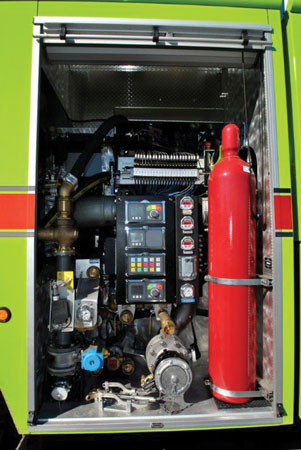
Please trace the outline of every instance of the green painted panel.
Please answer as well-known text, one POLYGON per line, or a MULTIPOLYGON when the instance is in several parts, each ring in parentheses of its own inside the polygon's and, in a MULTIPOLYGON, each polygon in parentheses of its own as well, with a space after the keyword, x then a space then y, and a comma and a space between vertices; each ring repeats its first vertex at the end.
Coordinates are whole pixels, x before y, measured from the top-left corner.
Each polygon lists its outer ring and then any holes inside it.
POLYGON ((26 238, 16 237, 18 238, 0 238, 0 254, 5 256, 0 259, 1 287, 1 293, 0 306, 8 307, 12 313, 11 319, 8 323, 0 324, 0 350, 1 356, 0 387, 19 433, 26 433, 27 428, 26 424, 27 416, 27 338, 26 323, 27 319, 26 284, 26 253, 27 247, 26 242, 26 238))
MULTIPOLYGON (((289 424, 293 423, 294 400, 294 249, 293 238, 282 238, 283 275, 282 279, 283 285, 282 295, 283 301, 282 315, 283 325, 283 403, 286 414, 283 419, 284 424, 289 424)), ((284 52, 282 38, 282 32, 280 12, 276 11, 269 11, 269 20, 273 30, 273 55, 274 77, 274 83, 276 114, 277 138, 279 170, 279 187, 287 188, 291 188, 291 177, 287 112, 286 85, 284 59, 284 52)))
MULTIPOLYGON (((37 1, 1 1, 0 6, 0 17, 2 18, 0 30, 0 121, 1 125, 0 142, 0 185, 23 186, 28 184, 29 125, 32 35, 32 21, 37 12, 37 1)), ((6 324, 0 324, 0 346, 1 356, 0 387, 15 423, 20 433, 27 433, 27 327, 26 238, 0 238, 0 254, 6 256, 1 258, 0 266, 2 293, 0 305, 9 307, 12 312, 12 319, 6 324)))
MULTIPOLYGON (((244 0, 243 2, 240 0, 109 0, 112 2, 140 3, 146 4, 148 3, 157 4, 172 4, 193 5, 210 6, 233 7, 253 8, 270 9, 276 9, 280 10, 282 5, 282 0, 244 0)), ((41 4, 45 0, 40 0, 41 4)), ((97 1, 102 2, 102 0, 97 1)), ((81 0, 74 0, 79 1, 81 0)))
MULTIPOLYGON (((301 222, 301 181, 300 177, 301 163, 301 92, 300 88, 301 76, 301 59, 300 50, 301 28, 301 15, 297 14, 290 14, 286 19, 284 23, 284 33, 286 49, 287 92, 288 90, 289 107, 288 111, 290 120, 290 144, 292 172, 293 194, 294 232, 295 239, 299 244, 301 232, 300 226, 301 222)), ((299 416, 301 419, 301 379, 299 376, 299 416)), ((301 362, 300 360, 299 375, 301 372, 301 362)), ((299 307, 301 307, 301 298, 299 298, 299 307)), ((296 260, 296 265, 298 261, 301 267, 301 261, 296 260)))
POLYGON ((80 2, 64 1, 44 1, 39 3, 39 16, 54 16, 77 17, 105 17, 128 18, 151 18, 177 20, 223 21, 266 24, 268 19, 266 11, 262 9, 249 9, 225 7, 213 7, 189 5, 148 4, 136 3, 95 2, 91 1, 80 2))
MULTIPOLYGON (((1 158, 0 171, 1 185, 27 185, 30 78, 30 66, 32 37, 32 16, 36 14, 35 2, 1 2, 0 7, 0 15, 5 18, 1 32, 1 65, 3 69, 0 75, 2 98, 0 116, 5 132, 0 138, 0 144, 5 157, 1 158), (10 46, 7 48, 7 38, 12 29, 18 29, 18 35, 11 38, 10 46)), ((3 305, 10 307, 13 313, 12 321, 0 327, 0 344, 2 352, 2 361, 8 361, 5 370, 0 370, 0 385, 20 433, 26 433, 27 402, 26 379, 26 240, 22 238, 0 238, 0 253, 6 255, 1 268, 2 279, 3 305), (16 262, 18 269, 17 276, 15 270, 16 262), (10 351, 13 346, 15 351, 10 351)), ((268 23, 266 11, 259 9, 249 10, 241 8, 223 8, 202 6, 150 4, 94 2, 55 2, 45 1, 39 3, 39 15, 60 16, 154 18, 261 23, 268 23)), ((285 354, 284 385, 286 417, 284 423, 292 423, 293 362, 292 329, 293 317, 292 312, 291 289, 287 285, 293 286, 291 264, 292 258, 292 240, 285 240, 283 246, 285 269, 284 278, 287 289, 283 313, 284 321, 284 337, 286 345, 285 354)), ((281 183, 286 187, 290 176, 286 173, 287 163, 287 132, 283 108, 285 108, 283 73, 280 69, 276 79, 277 126, 280 130, 284 127, 283 135, 280 140, 281 144, 280 156, 283 167, 280 172, 281 183)), ((274 64, 278 69, 283 66, 283 57, 280 34, 273 35, 275 49, 274 64)), ((274 14, 270 11, 270 19, 276 33, 280 33, 280 15, 278 11, 274 14)))
POLYGON ((27 169, 28 163, 29 127, 30 95, 32 37, 32 19, 37 10, 37 1, 1 1, 0 8, 1 25, 0 30, 0 98, 0 121, 1 125, 0 142, 0 185, 28 185, 27 169))
POLYGON ((301 11, 301 0, 289 0, 286 9, 289 11, 300 13, 301 11))

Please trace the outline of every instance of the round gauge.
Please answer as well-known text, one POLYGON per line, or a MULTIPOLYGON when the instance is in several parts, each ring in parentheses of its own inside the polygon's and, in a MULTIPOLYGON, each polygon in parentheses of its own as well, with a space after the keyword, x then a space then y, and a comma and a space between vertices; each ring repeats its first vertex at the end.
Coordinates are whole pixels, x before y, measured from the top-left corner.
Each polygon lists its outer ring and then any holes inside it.
POLYGON ((81 306, 77 311, 77 319, 82 322, 88 322, 92 320, 92 313, 91 309, 87 306, 81 306))
POLYGON ((195 246, 194 239, 190 237, 184 237, 181 241, 181 249, 184 250, 190 250, 194 249, 195 246))
POLYGON ((182 230, 186 231, 188 230, 192 230, 194 227, 194 221, 192 217, 186 216, 188 217, 183 217, 181 221, 181 225, 180 225, 182 230))
POLYGON ((194 205, 194 200, 189 196, 185 196, 187 197, 183 197, 180 202, 180 208, 183 210, 189 210, 193 209, 194 205))
POLYGON ((194 297, 194 286, 190 284, 183 284, 185 285, 181 286, 181 297, 186 298, 190 298, 194 297))

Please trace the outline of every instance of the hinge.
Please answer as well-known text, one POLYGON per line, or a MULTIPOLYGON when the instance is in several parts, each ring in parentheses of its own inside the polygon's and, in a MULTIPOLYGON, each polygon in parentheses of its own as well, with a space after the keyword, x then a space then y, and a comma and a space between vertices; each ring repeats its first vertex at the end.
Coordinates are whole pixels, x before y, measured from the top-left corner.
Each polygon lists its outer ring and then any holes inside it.
POLYGON ((153 39, 152 39, 154 43, 158 44, 159 42, 159 29, 156 25, 154 28, 153 26, 153 39))
POLYGON ((66 25, 62 24, 60 30, 60 40, 66 40, 67 29, 66 25))
POLYGON ((243 30, 242 32, 242 36, 243 42, 242 41, 243 46, 247 46, 249 43, 249 37, 248 32, 247 30, 243 30))
POLYGON ((285 411, 282 403, 277 403, 277 417, 283 417, 285 415, 285 411))
POLYGON ((27 423, 31 425, 32 423, 33 425, 35 415, 35 411, 28 411, 28 414, 27 423))

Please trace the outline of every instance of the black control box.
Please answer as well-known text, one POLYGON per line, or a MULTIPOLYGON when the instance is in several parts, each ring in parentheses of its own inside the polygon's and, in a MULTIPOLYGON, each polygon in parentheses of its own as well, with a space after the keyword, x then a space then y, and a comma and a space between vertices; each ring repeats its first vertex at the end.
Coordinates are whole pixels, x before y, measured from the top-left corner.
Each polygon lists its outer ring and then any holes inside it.
POLYGON ((166 196, 118 196, 116 209, 117 219, 116 247, 117 265, 117 303, 121 304, 128 303, 160 303, 165 302, 172 303, 176 302, 175 261, 175 208, 174 198, 166 196))

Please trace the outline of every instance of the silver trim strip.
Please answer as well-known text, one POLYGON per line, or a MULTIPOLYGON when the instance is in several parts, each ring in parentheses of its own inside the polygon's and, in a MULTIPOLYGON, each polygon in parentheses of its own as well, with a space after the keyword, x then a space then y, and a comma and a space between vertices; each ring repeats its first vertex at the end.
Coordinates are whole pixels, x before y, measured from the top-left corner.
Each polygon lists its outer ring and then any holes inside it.
POLYGON ((39 25, 34 33, 34 37, 42 40, 46 43, 64 44, 69 43, 76 44, 137 45, 144 45, 156 47, 160 46, 180 46, 201 47, 234 48, 263 49, 272 44, 270 37, 271 27, 266 25, 238 24, 218 22, 158 20, 154 19, 137 20, 133 23, 132 19, 99 18, 95 19, 53 18, 34 18, 34 23, 39 25), (245 45, 245 39, 242 33, 242 29, 248 33, 248 41, 245 45), (269 35, 267 40, 265 32, 269 35))
POLYGON ((265 24, 241 23, 236 23, 208 21, 194 21, 155 19, 110 18, 72 17, 64 17, 62 16, 58 17, 41 16, 37 17, 34 17, 33 22, 35 25, 52 24, 56 24, 60 23, 65 24, 81 24, 110 25, 143 26, 178 26, 192 28, 214 28, 221 29, 221 28, 229 30, 233 29, 271 32, 273 28, 269 25, 265 24))
POLYGON ((239 398, 260 398, 264 397, 263 393, 260 391, 233 391, 221 388, 217 386, 210 382, 209 385, 212 390, 226 397, 239 398))
POLYGON ((0 186, 0 191, 4 191, 4 192, 8 191, 19 192, 35 192, 35 186, 0 186))
POLYGON ((245 409, 243 413, 236 410, 223 410, 220 414, 212 416, 208 414, 200 415, 190 415, 175 417, 158 416, 154 417, 147 416, 140 418, 119 418, 112 424, 112 418, 97 417, 83 418, 61 418, 47 419, 44 423, 42 418, 37 425, 28 427, 30 433, 53 432, 66 432, 78 431, 80 426, 80 432, 91 431, 99 432, 108 431, 146 431, 154 429, 153 424, 158 422, 162 424, 161 429, 167 430, 182 429, 199 429, 232 426, 230 427, 270 424, 282 424, 282 419, 274 416, 271 408, 264 408, 260 411, 257 410, 255 415, 253 407, 252 409, 245 409))
MULTIPOLYGON (((36 399, 35 384, 35 295, 35 233, 26 233, 27 238, 27 393, 28 417, 32 416, 35 410, 36 399)), ((40 43, 35 39, 33 39, 32 50, 31 88, 30 115, 29 153, 28 180, 28 184, 35 192, 36 180, 37 143, 38 137, 38 108, 39 90, 40 68, 40 43)), ((34 27, 34 31, 38 32, 39 27, 34 27)))
MULTIPOLYGON (((273 271, 274 287, 273 291, 274 323, 274 363, 273 371, 274 375, 273 379, 274 401, 274 414, 277 415, 277 403, 283 403, 283 335, 282 312, 283 297, 282 292, 282 239, 276 238, 274 231, 272 240, 273 252, 273 271)), ((272 199, 274 198, 274 190, 279 184, 279 166, 278 157, 277 136, 275 104, 275 96, 273 60, 273 47, 267 49, 264 56, 265 74, 265 83, 267 106, 268 149, 271 167, 271 184, 270 189, 273 229, 275 232, 275 220, 274 203, 272 199)))
POLYGON ((30 231, 25 232, 19 231, 21 232, 1 232, 0 230, 0 238, 3 237, 33 237, 35 236, 35 232, 34 231, 30 232, 30 231))

